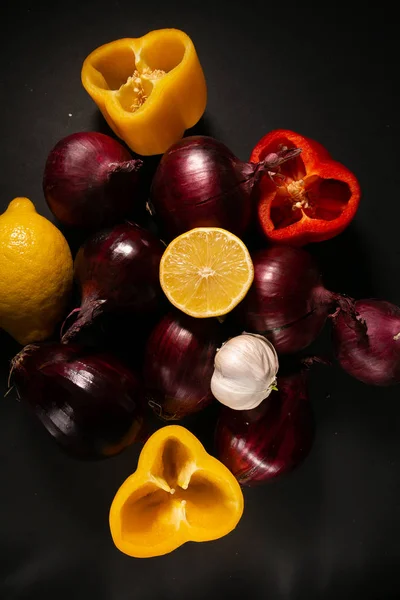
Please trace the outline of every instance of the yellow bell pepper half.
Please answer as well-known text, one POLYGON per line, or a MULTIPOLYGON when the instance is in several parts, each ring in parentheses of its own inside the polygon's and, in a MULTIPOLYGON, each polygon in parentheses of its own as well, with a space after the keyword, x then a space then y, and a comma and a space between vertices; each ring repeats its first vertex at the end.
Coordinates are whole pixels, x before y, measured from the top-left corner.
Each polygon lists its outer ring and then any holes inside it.
POLYGON ((145 444, 140 455, 137 469, 120 487, 111 505, 109 520, 113 541, 119 550, 128 555, 139 558, 159 556, 170 552, 188 541, 202 542, 216 539, 226 535, 235 528, 243 513, 243 495, 237 480, 221 462, 207 453, 198 439, 184 427, 174 425, 161 428, 152 435, 145 444))
POLYGON ((84 62, 81 75, 83 86, 98 106, 110 127, 132 150, 141 155, 153 155, 163 153, 184 135, 185 130, 195 125, 204 113, 207 100, 206 81, 193 42, 185 32, 175 29, 163 29, 153 31, 140 38, 128 38, 115 41, 102 46, 92 52, 84 62))

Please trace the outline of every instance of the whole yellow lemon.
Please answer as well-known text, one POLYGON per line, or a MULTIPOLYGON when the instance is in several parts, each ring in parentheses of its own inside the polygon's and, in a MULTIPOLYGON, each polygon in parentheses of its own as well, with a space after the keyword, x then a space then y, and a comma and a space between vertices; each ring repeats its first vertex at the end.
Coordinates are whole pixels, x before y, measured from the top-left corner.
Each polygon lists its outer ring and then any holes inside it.
POLYGON ((56 325, 62 317, 71 291, 73 276, 73 265, 71 253, 67 241, 59 230, 48 220, 38 214, 32 202, 27 198, 15 198, 4 213, 0 215, 0 327, 6 331, 20 343, 24 345, 31 342, 44 340, 52 334, 56 325))

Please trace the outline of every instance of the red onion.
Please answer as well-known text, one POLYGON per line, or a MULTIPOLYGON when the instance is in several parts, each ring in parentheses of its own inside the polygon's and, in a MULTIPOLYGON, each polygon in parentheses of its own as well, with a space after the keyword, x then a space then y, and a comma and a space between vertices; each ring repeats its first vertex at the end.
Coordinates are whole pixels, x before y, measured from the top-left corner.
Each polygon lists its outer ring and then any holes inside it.
POLYGON ((291 470, 302 462, 309 452, 312 445, 314 434, 314 421, 312 408, 308 399, 305 370, 287 375, 278 375, 278 392, 274 392, 257 408, 245 411, 237 411, 227 408, 222 410, 216 429, 216 440, 217 456, 233 473, 241 485, 252 486, 271 480, 282 474, 291 470))
POLYGON ((10 378, 17 391, 19 399, 31 408, 44 426, 63 449, 76 456, 87 458, 99 458, 117 454, 141 436, 143 423, 143 400, 142 385, 137 376, 112 357, 105 355, 93 355, 78 346, 49 343, 26 346, 13 360, 10 378))
POLYGON ((145 377, 146 395, 149 404, 157 415, 166 420, 177 420, 199 411, 212 402, 213 398, 210 387, 214 366, 214 358, 217 350, 223 341, 222 328, 215 319, 196 319, 180 313, 171 313, 163 318, 156 326, 151 334, 146 347, 144 373, 145 377))
POLYGON ((344 314, 340 311, 333 318, 333 337, 336 354, 340 364, 345 371, 354 377, 367 384, 384 386, 400 383, 400 308, 388 302, 370 299, 356 301, 355 306, 358 317, 344 314))
POLYGON ((254 281, 246 297, 239 307, 236 315, 243 320, 247 331, 262 334, 270 340, 279 354, 295 353, 303 349, 315 340, 322 329, 328 315, 339 305, 346 311, 351 310, 352 302, 340 294, 333 293, 325 289, 319 270, 312 256, 304 249, 279 246, 259 251, 252 256, 254 267, 254 281))
POLYGON ((143 164, 141 160, 134 160, 130 154, 119 142, 104 134, 93 132, 82 132, 70 135, 59 141, 49 154, 45 168, 43 183, 44 194, 50 209, 59 221, 66 225, 90 228, 97 228, 111 225, 131 213, 139 197, 139 171, 143 164))
POLYGON ((81 289, 82 300, 77 319, 63 337, 63 343, 72 340, 81 329, 91 324, 94 318, 105 312, 144 313, 155 309, 162 294, 159 282, 159 263, 164 250, 163 244, 150 232, 132 223, 126 223, 96 233, 80 248, 75 261, 75 277, 81 289))
POLYGON ((184 232, 196 227, 211 226, 225 228, 239 236, 243 235, 249 227, 253 213, 252 191, 254 186, 266 172, 277 172, 281 164, 299 154, 301 149, 284 149, 278 153, 269 154, 264 160, 258 163, 243 163, 222 143, 209 136, 191 136, 178 141, 164 154, 154 176, 151 191, 151 212, 155 214, 165 237, 171 239, 184 232))

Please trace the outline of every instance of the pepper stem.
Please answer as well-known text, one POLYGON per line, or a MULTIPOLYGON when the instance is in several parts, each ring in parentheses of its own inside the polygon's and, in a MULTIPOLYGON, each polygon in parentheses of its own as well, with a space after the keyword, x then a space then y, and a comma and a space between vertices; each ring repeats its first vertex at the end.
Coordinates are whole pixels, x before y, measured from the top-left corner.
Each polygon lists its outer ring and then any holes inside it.
POLYGON ((285 177, 279 173, 280 167, 283 164, 295 158, 301 154, 302 150, 301 148, 291 148, 283 147, 276 152, 269 153, 263 160, 258 163, 258 167, 257 174, 263 174, 267 171, 273 181, 272 175, 277 175, 285 180, 285 177))

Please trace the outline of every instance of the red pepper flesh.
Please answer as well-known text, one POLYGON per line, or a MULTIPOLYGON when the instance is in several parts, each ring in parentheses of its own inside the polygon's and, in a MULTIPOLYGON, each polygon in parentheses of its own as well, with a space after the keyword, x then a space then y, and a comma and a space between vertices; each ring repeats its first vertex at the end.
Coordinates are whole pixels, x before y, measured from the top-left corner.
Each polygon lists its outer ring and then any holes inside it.
POLYGON ((300 246, 313 242, 323 241, 334 237, 343 231, 353 219, 358 208, 361 193, 359 184, 355 175, 339 162, 333 160, 328 152, 322 145, 315 141, 289 130, 278 129, 271 132, 262 138, 252 151, 250 162, 259 162, 271 153, 275 153, 283 147, 302 149, 301 155, 282 165, 278 176, 266 175, 261 180, 258 193, 258 219, 262 229, 271 242, 300 246))

